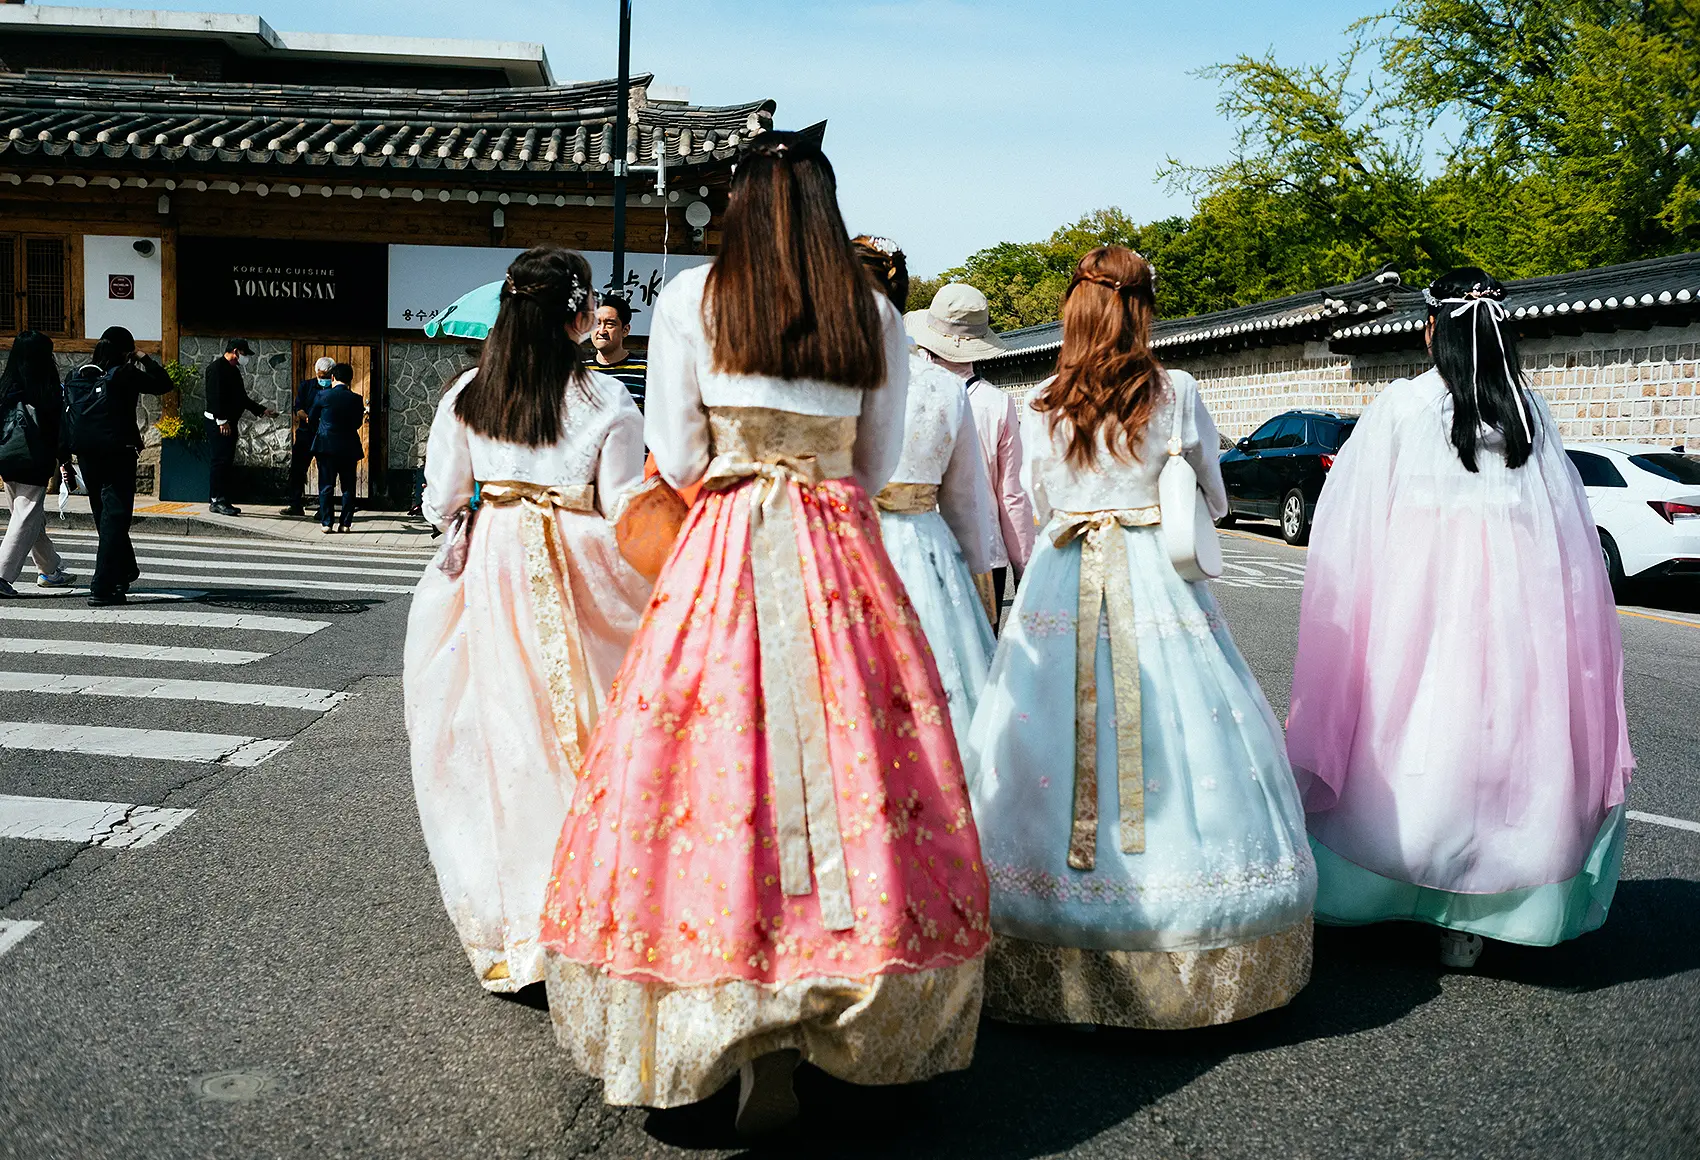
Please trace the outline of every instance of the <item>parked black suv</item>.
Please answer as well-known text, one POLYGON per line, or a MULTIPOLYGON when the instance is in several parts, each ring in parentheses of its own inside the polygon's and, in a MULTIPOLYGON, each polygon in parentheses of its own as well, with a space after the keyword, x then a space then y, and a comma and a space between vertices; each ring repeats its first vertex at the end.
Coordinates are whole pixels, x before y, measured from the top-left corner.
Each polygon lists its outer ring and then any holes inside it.
POLYGON ((1229 499, 1229 515, 1219 522, 1225 527, 1237 517, 1278 519, 1285 542, 1298 546, 1307 542, 1316 503, 1334 457, 1351 433, 1358 418, 1331 412, 1295 410, 1275 416, 1221 456, 1221 468, 1229 499))

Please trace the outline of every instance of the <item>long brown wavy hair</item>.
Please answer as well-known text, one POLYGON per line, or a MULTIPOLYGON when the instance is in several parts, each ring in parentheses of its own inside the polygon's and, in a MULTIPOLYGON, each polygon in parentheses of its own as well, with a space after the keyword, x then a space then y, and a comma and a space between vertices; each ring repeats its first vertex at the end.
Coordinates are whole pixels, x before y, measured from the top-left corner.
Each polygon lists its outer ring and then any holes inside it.
POLYGON ((1062 308, 1063 340, 1055 376, 1033 408, 1048 413, 1052 430, 1065 418, 1072 427, 1065 461, 1083 467, 1094 460, 1100 438, 1108 453, 1124 462, 1139 459, 1139 442, 1163 391, 1162 368, 1150 350, 1149 341, 1154 312, 1155 273, 1146 258, 1122 246, 1108 245, 1095 248, 1080 259, 1065 295, 1062 308))
POLYGON ((851 244, 837 203, 835 178, 831 165, 812 140, 788 131, 759 134, 740 160, 732 185, 724 225, 722 248, 707 277, 703 313, 716 371, 822 381, 865 389, 877 387, 885 380, 883 324, 877 297, 851 244))

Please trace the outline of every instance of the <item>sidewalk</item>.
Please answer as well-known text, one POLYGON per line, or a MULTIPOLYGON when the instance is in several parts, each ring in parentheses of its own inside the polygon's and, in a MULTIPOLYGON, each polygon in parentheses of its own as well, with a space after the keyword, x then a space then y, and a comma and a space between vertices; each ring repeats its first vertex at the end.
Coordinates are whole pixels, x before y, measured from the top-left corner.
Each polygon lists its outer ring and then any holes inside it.
MULTIPOLYGON (((314 515, 305 517, 281 516, 279 503, 257 503, 243 507, 243 515, 234 517, 211 514, 205 504, 155 501, 139 496, 132 530, 137 534, 236 536, 335 544, 339 546, 428 549, 434 546, 431 527, 423 520, 394 512, 357 512, 351 533, 325 536, 314 515)), ((58 495, 49 493, 46 502, 49 535, 56 528, 94 529, 87 496, 69 495, 63 517, 58 510, 58 495)), ((10 521, 9 501, 0 491, 0 514, 10 521)))

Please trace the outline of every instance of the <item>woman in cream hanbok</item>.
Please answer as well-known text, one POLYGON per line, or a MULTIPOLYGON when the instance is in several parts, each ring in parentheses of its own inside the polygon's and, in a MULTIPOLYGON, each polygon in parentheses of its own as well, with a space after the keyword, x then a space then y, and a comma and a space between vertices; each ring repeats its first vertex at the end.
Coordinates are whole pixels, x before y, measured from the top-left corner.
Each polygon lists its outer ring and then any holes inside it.
POLYGON ((1541 397, 1524 387, 1498 284, 1477 268, 1448 273, 1427 290, 1433 368, 1414 379, 1395 381, 1369 406, 1335 464, 1318 505, 1305 579, 1288 733, 1289 752, 1304 795, 1319 875, 1318 921, 1345 924, 1411 919, 1441 927, 1441 960, 1454 968, 1473 966, 1486 938, 1549 946, 1601 926, 1614 896, 1622 854, 1625 790, 1634 766, 1626 730, 1618 616, 1585 492, 1541 397))
POLYGON ((589 265, 575 252, 541 246, 517 258, 509 270, 501 310, 477 368, 458 378, 441 401, 429 436, 423 511, 449 537, 414 593, 403 672, 417 807, 444 901, 476 976, 488 991, 511 992, 543 978, 538 926, 553 853, 574 787, 576 766, 648 597, 650 585, 620 557, 610 519, 643 475, 642 419, 620 382, 585 369, 575 340, 591 327, 589 265), (469 507, 476 482, 483 490, 475 519, 469 507))
MULTIPOLYGON (((911 349, 902 456, 890 480, 875 498, 886 550, 909 595, 932 650, 949 701, 952 723, 959 739, 965 738, 990 665, 995 639, 973 576, 991 571, 991 538, 1000 534, 992 494, 983 469, 972 413, 962 381, 911 349)), ((862 236, 853 241, 858 255, 900 311, 907 298, 909 281, 904 253, 887 239, 862 236)))
POLYGON ((1024 480, 1045 525, 1007 623, 966 745, 973 803, 991 882, 994 940, 987 964, 987 1011, 1013 1019, 1179 1029, 1245 1018, 1288 1002, 1309 979, 1314 870, 1279 727, 1205 586, 1179 577, 1160 536, 1157 480, 1169 455, 1186 456, 1215 515, 1227 510, 1217 459, 1217 433, 1190 375, 1160 368, 1148 348, 1155 278, 1145 259, 1113 245, 1094 250, 1079 262, 1064 307, 1065 336, 1057 377, 1038 388, 1023 415, 1024 480))
POLYGON ((646 433, 662 475, 676 487, 703 481, 590 745, 554 865, 544 916, 550 1008, 559 1038, 581 1070, 603 1079, 609 1103, 667 1107, 701 1100, 740 1075, 739 1128, 761 1132, 797 1114, 789 1074, 800 1058, 855 1084, 907 1083, 969 1065, 976 1032, 987 931, 986 885, 945 695, 914 612, 883 548, 871 496, 888 481, 900 455, 908 355, 898 314, 869 286, 844 233, 830 167, 814 143, 793 133, 757 136, 736 171, 717 263, 679 274, 658 299, 650 350, 646 433))

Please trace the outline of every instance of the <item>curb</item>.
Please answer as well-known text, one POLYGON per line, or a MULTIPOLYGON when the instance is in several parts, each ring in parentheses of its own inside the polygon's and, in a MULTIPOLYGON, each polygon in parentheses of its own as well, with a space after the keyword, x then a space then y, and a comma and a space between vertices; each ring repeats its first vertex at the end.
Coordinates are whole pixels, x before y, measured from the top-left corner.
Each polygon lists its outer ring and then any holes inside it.
MULTIPOLYGON (((132 518, 131 532, 187 536, 208 533, 229 537, 260 539, 271 541, 294 542, 296 538, 258 525, 243 526, 234 522, 228 523, 186 515, 136 513, 132 518)), ((62 515, 49 510, 47 526, 50 533, 55 528, 95 531, 97 527, 91 513, 68 511, 62 515)))

